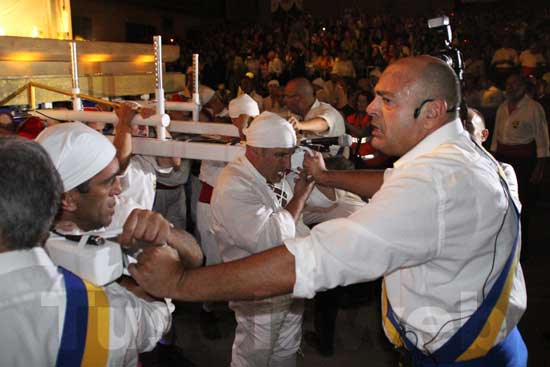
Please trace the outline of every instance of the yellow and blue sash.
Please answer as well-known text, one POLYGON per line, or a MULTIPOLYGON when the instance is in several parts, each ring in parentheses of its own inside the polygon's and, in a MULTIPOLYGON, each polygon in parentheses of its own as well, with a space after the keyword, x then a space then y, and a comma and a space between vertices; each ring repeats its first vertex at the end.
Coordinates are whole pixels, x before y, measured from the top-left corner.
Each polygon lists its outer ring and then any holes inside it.
POLYGON ((467 361, 472 361, 485 357, 491 349, 501 329, 508 307, 517 264, 519 260, 519 240, 520 228, 519 211, 512 198, 501 167, 498 163, 499 175, 517 219, 517 227, 515 240, 509 256, 501 272, 490 291, 477 310, 472 314, 468 320, 449 340, 436 351, 427 355, 418 349, 406 336, 406 332, 399 322, 388 299, 384 281, 382 288, 382 312, 383 322, 388 338, 397 347, 405 347, 411 354, 414 361, 421 365, 467 365, 467 361))
POLYGON ((64 268, 58 267, 63 274, 66 291, 66 309, 62 335, 56 363, 56 367, 91 366, 95 367, 107 365, 109 353, 109 304, 108 299, 103 289, 95 286, 83 280, 64 268))

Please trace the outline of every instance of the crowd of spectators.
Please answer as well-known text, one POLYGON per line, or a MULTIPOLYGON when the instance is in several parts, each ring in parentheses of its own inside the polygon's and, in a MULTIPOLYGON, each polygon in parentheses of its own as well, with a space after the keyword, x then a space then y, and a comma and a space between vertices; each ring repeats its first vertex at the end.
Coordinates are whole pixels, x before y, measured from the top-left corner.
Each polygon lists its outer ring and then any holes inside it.
MULTIPOLYGON (((267 85, 269 81, 276 80, 282 85, 294 77, 304 76, 310 79, 316 87, 318 98, 332 104, 347 115, 354 112, 355 98, 360 91, 371 93, 377 78, 387 65, 404 56, 435 53, 444 45, 440 35, 428 28, 427 21, 430 16, 418 17, 406 16, 374 15, 349 10, 343 15, 325 19, 316 19, 306 13, 278 16, 274 16, 270 24, 219 24, 190 31, 182 44, 182 56, 175 68, 185 72, 191 61, 191 53, 200 54, 201 83, 220 91, 227 101, 237 95, 240 82, 247 75, 253 79, 256 92, 265 97, 270 95, 267 85)), ((550 75, 547 62, 550 58, 550 9, 539 10, 527 9, 520 12, 514 9, 492 8, 463 9, 449 14, 453 35, 453 46, 462 51, 464 63, 464 94, 468 104, 484 112, 490 127, 496 108, 503 100, 503 83, 507 73, 520 70, 531 79, 531 95, 543 104, 548 114, 550 107, 548 100, 550 75)))

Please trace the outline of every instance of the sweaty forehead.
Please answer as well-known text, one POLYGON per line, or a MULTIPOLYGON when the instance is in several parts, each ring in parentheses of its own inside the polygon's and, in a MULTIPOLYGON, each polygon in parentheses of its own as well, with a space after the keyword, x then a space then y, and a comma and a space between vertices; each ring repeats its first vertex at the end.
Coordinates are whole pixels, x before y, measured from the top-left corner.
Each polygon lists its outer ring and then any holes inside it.
POLYGON ((389 69, 383 74, 375 88, 376 94, 387 96, 406 97, 412 95, 417 87, 417 79, 409 72, 400 68, 389 69))

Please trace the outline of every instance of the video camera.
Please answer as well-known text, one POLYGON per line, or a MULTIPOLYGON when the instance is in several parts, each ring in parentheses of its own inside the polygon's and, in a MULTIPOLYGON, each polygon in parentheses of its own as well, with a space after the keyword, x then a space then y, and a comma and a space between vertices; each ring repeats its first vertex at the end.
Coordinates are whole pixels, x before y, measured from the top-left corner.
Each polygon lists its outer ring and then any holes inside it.
POLYGON ((463 62, 462 53, 456 48, 452 47, 452 32, 448 16, 440 16, 442 17, 433 18, 428 20, 428 28, 434 30, 435 34, 439 37, 440 46, 435 50, 433 51, 433 55, 445 61, 455 72, 461 83, 463 82, 464 65, 463 62))
POLYGON ((121 246, 117 243, 107 239, 119 234, 122 231, 113 231, 113 233, 106 232, 100 233, 106 237, 87 234, 81 236, 67 235, 63 235, 59 233, 51 233, 49 238, 46 242, 45 246, 52 260, 56 265, 61 266, 82 278, 97 286, 104 286, 118 279, 123 273, 130 260, 122 250, 121 246))

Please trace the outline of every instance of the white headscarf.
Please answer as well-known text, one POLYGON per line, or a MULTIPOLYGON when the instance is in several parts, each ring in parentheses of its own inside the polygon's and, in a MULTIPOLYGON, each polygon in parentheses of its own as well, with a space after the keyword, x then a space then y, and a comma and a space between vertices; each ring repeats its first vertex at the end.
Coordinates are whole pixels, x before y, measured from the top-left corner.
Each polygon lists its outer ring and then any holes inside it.
POLYGON ((243 130, 243 132, 246 136, 246 144, 250 146, 264 148, 294 148, 297 143, 296 135, 294 129, 290 123, 275 113, 265 111, 253 120, 251 124, 248 128, 243 130))
POLYGON ((63 181, 64 187, 64 191, 67 192, 95 176, 101 171, 115 158, 116 150, 112 143, 104 136, 96 131, 79 122, 74 122, 70 123, 61 123, 45 129, 41 133, 36 139, 39 144, 43 146, 51 158, 63 181))
POLYGON ((215 95, 215 91, 212 89, 206 86, 202 85, 201 84, 199 88, 199 92, 200 100, 202 105, 206 105, 213 97, 215 95))
POLYGON ((252 97, 245 93, 236 98, 231 100, 228 107, 229 115, 230 118, 237 118, 241 115, 244 114, 252 117, 256 117, 260 114, 258 104, 252 97))

